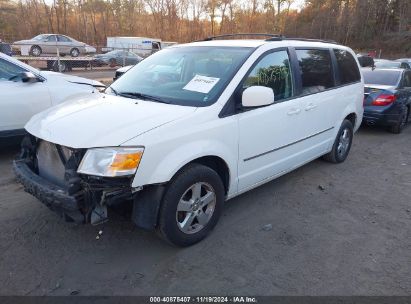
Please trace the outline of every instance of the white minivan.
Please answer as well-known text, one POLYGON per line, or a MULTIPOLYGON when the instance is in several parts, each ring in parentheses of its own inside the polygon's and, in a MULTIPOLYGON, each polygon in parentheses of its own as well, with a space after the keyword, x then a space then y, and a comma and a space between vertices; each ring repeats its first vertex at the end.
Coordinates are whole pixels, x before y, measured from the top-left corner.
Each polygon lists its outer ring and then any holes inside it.
POLYGON ((78 98, 45 111, 33 117, 25 127, 30 135, 23 140, 21 157, 14 162, 15 173, 26 190, 68 220, 97 224, 107 220, 109 207, 124 202, 132 204, 131 219, 137 226, 158 231, 163 238, 176 245, 187 246, 202 240, 218 222, 225 201, 280 176, 321 156, 334 163, 343 162, 349 153, 354 133, 362 121, 364 89, 358 63, 351 48, 329 42, 273 36, 266 40, 222 40, 214 39, 169 47, 145 59, 112 84, 105 92, 78 98))

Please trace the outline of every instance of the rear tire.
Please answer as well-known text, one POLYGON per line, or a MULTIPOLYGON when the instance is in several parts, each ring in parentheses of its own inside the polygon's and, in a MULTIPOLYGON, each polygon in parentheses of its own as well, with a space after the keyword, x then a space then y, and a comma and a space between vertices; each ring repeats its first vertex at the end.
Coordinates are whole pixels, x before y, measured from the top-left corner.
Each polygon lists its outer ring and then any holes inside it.
POLYGON ((343 122, 338 132, 334 143, 331 151, 327 154, 323 156, 324 160, 334 163, 339 163, 344 162, 348 155, 352 144, 353 134, 353 124, 347 119, 343 121, 343 122))
POLYGON ((200 241, 206 237, 216 225, 221 214, 224 202, 224 186, 218 174, 210 168, 199 164, 190 164, 171 181, 163 197, 161 205, 157 230, 161 237, 172 244, 179 246, 190 246, 200 241))
POLYGON ((29 54, 36 57, 40 56, 42 54, 42 50, 39 46, 35 45, 31 47, 29 54))
POLYGON ((404 108, 406 109, 403 109, 402 113, 399 118, 397 123, 395 125, 388 128, 388 131, 395 134, 400 134, 406 126, 408 122, 409 114, 409 108, 407 107, 404 108))

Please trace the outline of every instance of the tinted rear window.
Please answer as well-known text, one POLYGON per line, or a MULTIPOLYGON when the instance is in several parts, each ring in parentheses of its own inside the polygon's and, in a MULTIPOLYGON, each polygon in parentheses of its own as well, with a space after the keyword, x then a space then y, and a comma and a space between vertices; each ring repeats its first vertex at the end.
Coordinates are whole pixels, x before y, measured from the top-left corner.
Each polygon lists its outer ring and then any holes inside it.
POLYGON ((342 50, 334 49, 334 53, 336 57, 338 66, 340 83, 342 84, 346 84, 356 82, 360 80, 361 79, 360 74, 357 63, 356 62, 352 55, 348 52, 344 50, 342 50))
POLYGON ((330 53, 329 50, 312 49, 302 50, 300 49, 296 51, 301 73, 302 83, 302 94, 311 94, 319 92, 334 86, 334 81, 332 69, 330 53))
POLYGON ((396 70, 391 71, 387 70, 362 70, 362 72, 364 79, 364 83, 367 84, 385 85, 394 86, 398 83, 401 75, 401 71, 394 71, 396 70))

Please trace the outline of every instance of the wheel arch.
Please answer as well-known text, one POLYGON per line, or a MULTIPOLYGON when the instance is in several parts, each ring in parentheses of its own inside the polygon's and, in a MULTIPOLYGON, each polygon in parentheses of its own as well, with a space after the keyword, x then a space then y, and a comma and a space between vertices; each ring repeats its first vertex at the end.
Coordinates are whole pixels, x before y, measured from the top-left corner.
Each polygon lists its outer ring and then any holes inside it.
POLYGON ((357 115, 353 112, 349 114, 344 118, 344 120, 348 120, 352 123, 354 130, 356 125, 357 119, 357 115))
POLYGON ((199 157, 188 162, 179 169, 173 176, 173 178, 182 171, 188 166, 195 163, 203 165, 208 167, 214 170, 220 177, 223 183, 226 195, 228 194, 230 183, 230 170, 228 165, 221 157, 214 155, 209 155, 205 156, 199 157))
MULTIPOLYGON (((132 221, 139 227, 148 230, 152 230, 158 225, 159 213, 163 195, 167 188, 167 183, 162 183, 164 184, 150 185, 146 186, 141 192, 138 192, 134 195, 133 202, 132 221)), ((225 195, 228 194, 230 182, 230 173, 228 164, 220 157, 213 155, 208 155, 193 159, 183 165, 174 174, 170 181, 187 167, 193 164, 200 164, 208 167, 214 170, 220 177, 224 185, 225 195)))

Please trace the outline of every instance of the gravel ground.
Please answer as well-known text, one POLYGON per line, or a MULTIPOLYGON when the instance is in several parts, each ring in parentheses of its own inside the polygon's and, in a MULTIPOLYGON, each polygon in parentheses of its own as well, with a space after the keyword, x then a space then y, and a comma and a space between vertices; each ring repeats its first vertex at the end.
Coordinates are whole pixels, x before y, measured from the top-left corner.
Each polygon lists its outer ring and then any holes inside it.
POLYGON ((227 203, 224 214, 213 233, 204 241, 192 247, 183 249, 171 247, 151 233, 137 229, 123 216, 112 214, 111 221, 101 226, 67 224, 29 195, 15 182, 11 169, 11 161, 18 148, 2 148, 0 154, 0 295, 185 295, 189 294, 248 295, 411 295, 411 126, 402 135, 394 135, 378 129, 362 128, 355 138, 351 154, 345 163, 336 165, 317 160, 295 171, 232 200, 227 203), (96 240, 99 230, 104 231, 100 239, 96 240))

